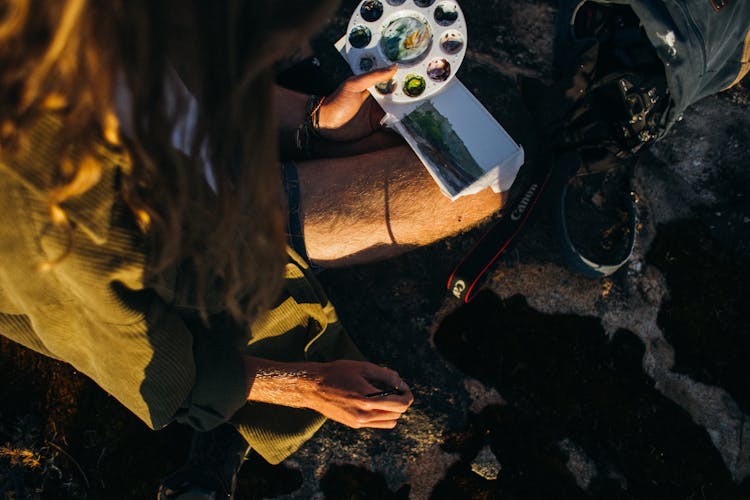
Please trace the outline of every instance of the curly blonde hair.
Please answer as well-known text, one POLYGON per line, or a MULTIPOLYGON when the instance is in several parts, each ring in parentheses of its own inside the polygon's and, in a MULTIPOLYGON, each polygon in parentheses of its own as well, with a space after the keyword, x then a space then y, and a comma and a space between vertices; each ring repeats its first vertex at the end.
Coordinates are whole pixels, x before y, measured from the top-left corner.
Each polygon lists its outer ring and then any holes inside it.
MULTIPOLYGON (((151 0, 0 0, 0 145, 0 154, 6 149, 29 147, 24 136, 36 119, 52 110, 62 115, 70 144, 79 143, 94 126, 108 143, 124 147, 133 158, 131 171, 123 172, 120 194, 146 230, 149 275, 159 277, 166 269, 188 269, 194 277, 195 303, 202 309, 208 289, 222 289, 224 306, 236 318, 249 321, 272 303, 281 287, 285 259, 282 209, 279 194, 277 133, 272 107, 273 61, 299 44, 331 14, 337 2, 329 0, 181 1, 151 0), (200 104, 190 155, 177 152, 171 144, 172 134, 186 104, 166 90, 171 61, 184 69, 200 104), (124 85, 131 97, 126 114, 132 117, 132 130, 123 135, 115 103, 117 85, 124 85), (205 181, 200 146, 206 144, 216 183, 215 193, 205 181)), ((49 195, 50 214, 55 223, 67 223, 61 203, 90 189, 99 180, 100 166, 83 155, 77 163, 62 157, 58 166, 60 183, 49 195)))

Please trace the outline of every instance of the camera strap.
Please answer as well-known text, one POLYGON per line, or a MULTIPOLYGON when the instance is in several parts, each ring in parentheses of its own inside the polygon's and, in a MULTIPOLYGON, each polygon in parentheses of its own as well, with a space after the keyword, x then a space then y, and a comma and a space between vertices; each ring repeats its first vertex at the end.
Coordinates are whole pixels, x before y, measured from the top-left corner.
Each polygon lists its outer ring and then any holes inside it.
POLYGON ((556 162, 550 161, 536 167, 525 180, 521 196, 502 210, 500 220, 489 229, 463 258, 452 272, 446 287, 452 295, 466 303, 470 302, 486 277, 488 271, 522 231, 537 207, 544 191, 555 190, 551 185, 562 187, 558 180, 566 180, 569 174, 581 162, 577 155, 564 155, 556 162))

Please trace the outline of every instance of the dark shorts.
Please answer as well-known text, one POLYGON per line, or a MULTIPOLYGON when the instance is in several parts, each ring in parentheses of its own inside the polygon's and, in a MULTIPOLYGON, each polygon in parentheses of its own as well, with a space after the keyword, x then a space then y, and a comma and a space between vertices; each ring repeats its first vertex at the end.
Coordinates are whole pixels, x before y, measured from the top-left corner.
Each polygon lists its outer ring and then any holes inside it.
POLYGON ((300 196, 299 179, 296 165, 290 161, 286 161, 281 164, 282 181, 286 197, 288 214, 286 231, 288 243, 292 249, 300 255, 306 262, 310 263, 305 244, 301 218, 300 217, 300 196))

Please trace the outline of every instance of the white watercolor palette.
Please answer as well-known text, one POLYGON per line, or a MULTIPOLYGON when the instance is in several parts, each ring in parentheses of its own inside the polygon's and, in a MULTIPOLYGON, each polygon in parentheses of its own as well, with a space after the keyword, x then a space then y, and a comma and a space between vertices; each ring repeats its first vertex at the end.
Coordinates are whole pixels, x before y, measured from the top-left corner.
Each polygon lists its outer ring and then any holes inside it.
POLYGON ((379 100, 397 103, 412 103, 440 92, 454 77, 466 53, 467 35, 465 19, 457 2, 453 0, 363 0, 356 8, 349 23, 342 53, 355 74, 362 74, 374 69, 388 67, 395 63, 399 66, 393 80, 376 85, 372 92, 379 100))

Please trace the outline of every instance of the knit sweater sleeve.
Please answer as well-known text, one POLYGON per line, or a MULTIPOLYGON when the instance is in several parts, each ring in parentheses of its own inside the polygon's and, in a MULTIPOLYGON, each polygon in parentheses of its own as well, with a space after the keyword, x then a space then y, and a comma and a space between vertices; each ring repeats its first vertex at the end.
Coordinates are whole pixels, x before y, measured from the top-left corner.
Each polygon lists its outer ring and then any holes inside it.
POLYGON ((59 121, 44 120, 34 128, 31 139, 35 147, 16 157, 0 156, 0 211, 7 219, 0 226, 0 333, 34 350, 67 362, 91 378, 152 428, 161 428, 176 418, 205 431, 227 420, 245 403, 248 386, 238 346, 208 332, 193 333, 177 309, 144 283, 144 253, 142 239, 130 221, 129 213, 117 194, 117 176, 126 157, 102 148, 96 156, 103 166, 101 181, 83 195, 72 199, 62 207, 72 224, 69 229, 51 224, 46 200, 59 156, 59 121), (46 271, 39 270, 62 255, 63 259, 46 271))

